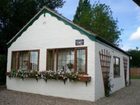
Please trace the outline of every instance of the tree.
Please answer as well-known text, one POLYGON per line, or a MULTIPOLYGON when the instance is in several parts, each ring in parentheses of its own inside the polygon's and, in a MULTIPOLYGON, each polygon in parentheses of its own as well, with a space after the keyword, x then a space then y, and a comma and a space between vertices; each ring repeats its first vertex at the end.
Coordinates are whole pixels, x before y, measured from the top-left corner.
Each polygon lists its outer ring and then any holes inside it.
POLYGON ((6 53, 7 49, 6 47, 6 43, 23 27, 39 10, 44 6, 50 7, 49 8, 54 10, 55 8, 59 8, 63 6, 64 2, 64 0, 4 0, 0 2, 0 53, 6 53))
POLYGON ((88 30, 90 27, 91 17, 90 19, 91 13, 91 6, 89 0, 80 0, 79 2, 79 6, 77 8, 76 14, 75 14, 73 22, 81 26, 82 27, 83 27, 88 30))
POLYGON ((6 58, 7 48, 6 43, 22 28, 37 12, 44 6, 46 6, 50 8, 51 9, 55 10, 55 8, 58 8, 63 6, 64 2, 64 0, 1 0, 0 3, 0 84, 4 84, 5 82, 6 58))
POLYGON ((59 8, 63 6, 64 2, 64 0, 36 0, 36 3, 39 10, 41 9, 39 8, 41 8, 45 5, 49 8, 53 10, 56 8, 59 8))
POLYGON ((131 59, 130 63, 131 61, 130 66, 133 67, 140 67, 140 50, 137 49, 137 46, 136 49, 132 49, 127 51, 132 57, 132 61, 131 59))
POLYGON ((6 64, 7 60, 5 59, 7 59, 6 55, 0 55, 0 85, 4 85, 6 81, 6 77, 5 74, 6 76, 6 72, 5 69, 6 71, 5 67, 6 69, 6 64))
POLYGON ((104 4, 96 3, 92 5, 89 2, 89 0, 80 0, 79 5, 77 9, 76 14, 75 14, 73 22, 92 32, 96 34, 101 37, 117 46, 119 44, 120 40, 121 30, 118 28, 117 23, 118 21, 113 19, 112 12, 109 6, 108 6, 104 4))

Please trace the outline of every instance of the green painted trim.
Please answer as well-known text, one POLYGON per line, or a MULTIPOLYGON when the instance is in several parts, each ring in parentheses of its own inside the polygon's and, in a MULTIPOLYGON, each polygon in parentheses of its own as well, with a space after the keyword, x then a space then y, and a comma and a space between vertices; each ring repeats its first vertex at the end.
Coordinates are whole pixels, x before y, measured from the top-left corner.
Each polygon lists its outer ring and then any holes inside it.
POLYGON ((23 32, 25 32, 28 28, 30 26, 43 14, 45 13, 49 13, 51 15, 55 17, 59 20, 64 22, 65 24, 70 26, 74 29, 78 30, 81 34, 85 35, 90 39, 93 41, 95 41, 95 35, 94 35, 91 33, 80 27, 64 17, 55 12, 51 10, 46 7, 43 7, 43 9, 41 9, 28 23, 14 36, 7 44, 9 48, 15 40, 16 41, 17 38, 21 36, 23 32))

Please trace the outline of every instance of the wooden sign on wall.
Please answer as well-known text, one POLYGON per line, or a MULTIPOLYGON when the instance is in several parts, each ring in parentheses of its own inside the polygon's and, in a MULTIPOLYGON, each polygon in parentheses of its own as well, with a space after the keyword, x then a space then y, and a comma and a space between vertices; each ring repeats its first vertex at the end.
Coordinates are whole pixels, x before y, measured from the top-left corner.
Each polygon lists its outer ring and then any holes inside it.
POLYGON ((84 45, 84 39, 77 39, 76 41, 75 39, 75 44, 76 46, 83 45, 84 45))

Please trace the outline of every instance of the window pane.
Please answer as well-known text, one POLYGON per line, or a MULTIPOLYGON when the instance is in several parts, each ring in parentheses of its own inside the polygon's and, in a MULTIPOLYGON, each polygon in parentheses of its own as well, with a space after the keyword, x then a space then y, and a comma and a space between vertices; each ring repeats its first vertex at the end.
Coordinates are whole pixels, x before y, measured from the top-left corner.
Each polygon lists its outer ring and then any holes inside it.
POLYGON ((26 70, 28 70, 29 58, 29 52, 25 51, 27 52, 24 51, 22 52, 20 52, 19 63, 19 69, 26 70))
POLYGON ((58 70, 65 70, 66 72, 66 70, 70 71, 74 71, 73 64, 74 66, 74 50, 72 49, 61 49, 63 50, 58 50, 58 70))
POLYGON ((119 60, 120 59, 116 58, 116 65, 119 65, 119 60))
POLYGON ((38 68, 38 51, 31 51, 30 54, 30 69, 33 70, 37 70, 38 68))
POLYGON ((114 77, 116 77, 120 76, 120 58, 116 57, 114 57, 114 77))
POLYGON ((47 53, 47 70, 54 70, 54 55, 53 50, 48 50, 47 53))
POLYGON ((81 73, 85 73, 86 72, 85 69, 85 64, 86 58, 85 53, 85 49, 78 49, 77 52, 77 71, 81 73))
POLYGON ((12 70, 16 70, 18 67, 17 62, 18 64, 18 54, 17 56, 18 52, 12 52, 12 57, 11 68, 12 70))

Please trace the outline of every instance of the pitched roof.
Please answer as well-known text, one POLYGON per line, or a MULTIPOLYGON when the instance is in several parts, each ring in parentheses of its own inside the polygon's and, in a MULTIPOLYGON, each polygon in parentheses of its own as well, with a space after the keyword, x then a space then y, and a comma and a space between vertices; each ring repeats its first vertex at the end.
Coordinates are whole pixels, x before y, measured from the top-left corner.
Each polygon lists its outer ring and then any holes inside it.
POLYGON ((40 15, 43 15, 41 14, 48 12, 46 13, 50 13, 53 17, 54 15, 58 20, 62 21, 66 24, 71 26, 72 28, 77 30, 81 33, 82 33, 87 36, 90 40, 95 41, 99 42, 97 41, 99 41, 104 43, 122 52, 127 55, 130 55, 124 51, 123 50, 119 48, 107 41, 93 33, 90 32, 79 26, 75 24, 71 21, 59 14, 54 11, 51 10, 45 6, 30 20, 15 36, 10 40, 7 44, 9 48, 13 42, 17 40, 16 39, 22 35, 22 33, 28 29, 28 27, 32 25, 34 21, 38 19, 40 15))

